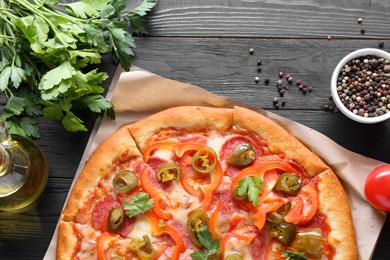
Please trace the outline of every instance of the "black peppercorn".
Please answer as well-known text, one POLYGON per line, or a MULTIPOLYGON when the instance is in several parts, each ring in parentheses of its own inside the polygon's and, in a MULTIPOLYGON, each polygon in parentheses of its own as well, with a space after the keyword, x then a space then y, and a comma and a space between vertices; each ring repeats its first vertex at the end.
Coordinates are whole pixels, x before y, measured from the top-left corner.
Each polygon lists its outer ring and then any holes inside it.
POLYGON ((260 78, 259 77, 255 77, 255 81, 257 84, 260 80, 260 78))
POLYGON ((254 48, 250 48, 249 51, 250 54, 254 54, 254 48))
MULTIPOLYGON (((390 111, 390 97, 388 94, 390 90, 390 62, 382 57, 377 57, 373 55, 367 55, 350 60, 342 67, 337 80, 337 92, 343 105, 355 114, 364 117, 373 117, 381 115, 390 111)), ((337 113, 338 109, 329 109, 329 110, 337 113)))
POLYGON ((260 72, 262 71, 262 66, 258 65, 260 66, 257 66, 257 71, 260 72))
POLYGON ((270 78, 269 77, 265 77, 264 79, 264 83, 267 84, 269 84, 270 80, 270 78))
POLYGON ((383 48, 384 46, 384 41, 379 41, 378 46, 380 47, 378 48, 383 48))
POLYGON ((261 66, 262 65, 262 61, 260 60, 258 60, 257 63, 258 66, 261 66))

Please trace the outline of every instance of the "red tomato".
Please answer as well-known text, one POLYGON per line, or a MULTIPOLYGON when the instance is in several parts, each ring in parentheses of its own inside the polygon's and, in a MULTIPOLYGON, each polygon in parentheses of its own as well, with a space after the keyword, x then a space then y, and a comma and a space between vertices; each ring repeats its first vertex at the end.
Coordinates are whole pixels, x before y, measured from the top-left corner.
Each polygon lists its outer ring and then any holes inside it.
POLYGON ((388 165, 383 165, 379 166, 372 171, 367 177, 365 183, 365 196, 372 206, 378 209, 386 212, 390 212, 390 164, 386 164, 388 165))

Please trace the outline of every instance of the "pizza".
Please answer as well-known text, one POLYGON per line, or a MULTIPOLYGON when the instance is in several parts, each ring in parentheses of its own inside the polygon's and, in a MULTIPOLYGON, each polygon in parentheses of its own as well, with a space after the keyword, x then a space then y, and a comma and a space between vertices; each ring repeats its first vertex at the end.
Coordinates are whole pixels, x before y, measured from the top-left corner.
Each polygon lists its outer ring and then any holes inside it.
POLYGON ((357 243, 348 200, 338 179, 330 167, 282 127, 262 114, 242 107, 220 108, 186 106, 167 109, 136 122, 123 126, 100 144, 85 164, 71 191, 59 220, 56 259, 225 259, 357 259, 357 243))

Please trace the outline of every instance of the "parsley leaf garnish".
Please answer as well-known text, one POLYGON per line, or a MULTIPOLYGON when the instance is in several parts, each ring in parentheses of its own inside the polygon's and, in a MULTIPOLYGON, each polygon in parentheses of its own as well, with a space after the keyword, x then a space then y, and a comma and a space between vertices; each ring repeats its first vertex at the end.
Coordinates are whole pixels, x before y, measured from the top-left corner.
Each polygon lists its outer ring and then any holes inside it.
POLYGON ((282 257, 287 257, 286 260, 307 260, 307 259, 304 254, 303 252, 296 252, 290 251, 286 251, 281 254, 282 257))
POLYGON ((260 191, 261 191, 263 187, 263 183, 261 179, 258 177, 256 177, 249 176, 242 179, 238 182, 238 188, 237 192, 239 196, 247 196, 248 200, 252 202, 255 207, 257 207, 259 200, 260 191))
POLYGON ((89 69, 92 65, 101 63, 102 57, 110 55, 113 60, 121 64, 124 70, 130 70, 135 44, 133 34, 146 34, 147 30, 143 18, 156 4, 156 0, 143 0, 134 7, 128 6, 126 0, 80 0, 69 3, 61 3, 57 0, 11 0, 1 2, 2 15, 0 17, 0 30, 2 34, 0 38, 0 92, 7 100, 2 117, 11 133, 32 137, 39 137, 39 131, 35 117, 43 117, 60 122, 67 131, 88 131, 80 117, 86 111, 99 114, 106 114, 111 120, 115 118, 113 106, 103 95, 105 90, 101 85, 108 77, 107 73, 89 69))
POLYGON ((215 239, 214 240, 211 233, 206 226, 203 226, 200 230, 198 234, 199 242, 209 251, 204 251, 200 250, 190 254, 191 257, 196 260, 207 260, 209 256, 212 256, 216 254, 220 249, 220 240, 219 238, 215 239))
POLYGON ((127 216, 132 217, 138 215, 139 213, 143 213, 147 211, 153 207, 153 199, 150 198, 148 193, 142 192, 141 192, 136 196, 131 196, 132 202, 123 202, 122 204, 124 209, 127 216))

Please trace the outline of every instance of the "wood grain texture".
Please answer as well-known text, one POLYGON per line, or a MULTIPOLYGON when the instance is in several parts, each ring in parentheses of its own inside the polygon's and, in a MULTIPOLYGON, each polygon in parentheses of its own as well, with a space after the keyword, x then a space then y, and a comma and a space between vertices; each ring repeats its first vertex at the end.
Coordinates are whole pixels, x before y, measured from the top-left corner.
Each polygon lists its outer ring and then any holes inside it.
POLYGON ((389 24, 390 2, 377 0, 350 0, 346 1, 332 0, 230 0, 200 0, 194 1, 188 0, 183 1, 165 0, 159 2, 148 19, 151 36, 184 36, 223 37, 258 37, 307 38, 325 38, 329 35, 341 38, 390 38, 390 31, 384 25, 389 24), (363 18, 362 24, 357 23, 359 17, 363 18), (365 29, 364 35, 359 31, 364 27, 365 29))
MULTIPOLYGON (((162 76, 202 87, 216 94, 227 96, 251 106, 261 107, 317 130, 346 148, 364 155, 390 163, 390 122, 372 125, 362 125, 345 118, 341 113, 333 114, 322 111, 323 105, 328 103, 330 77, 335 66, 342 57, 354 50, 366 47, 378 48, 378 39, 385 39, 385 50, 390 51, 390 1, 370 0, 215 0, 182 0, 161 0, 147 19, 150 30, 150 37, 136 38, 137 50, 133 64, 162 76), (293 84, 285 95, 286 106, 279 109, 273 108, 272 99, 278 96, 275 83, 281 70, 313 87, 314 91, 304 96, 293 84), (257 60, 262 60, 262 73, 257 72, 257 60), (269 86, 262 83, 265 76, 272 78, 269 86), (259 84, 254 83, 255 75, 262 79, 259 84), (255 48, 254 55, 249 55, 249 48, 255 48), (330 42, 326 39, 329 34, 334 38, 330 42), (356 23, 359 17, 363 18, 362 24, 356 23), (363 35, 360 31, 363 27, 367 30, 363 35)), ((0 259, 42 259, 47 249, 61 211, 89 137, 90 132, 68 133, 56 122, 41 119, 39 123, 43 137, 36 141, 46 154, 49 164, 49 181, 41 197, 28 208, 15 212, 0 212, 0 259)), ((372 259, 389 259, 390 221, 388 217, 372 259)), ((109 58, 104 57, 99 69, 113 76, 116 66, 109 58)), ((90 130, 94 124, 96 117, 84 112, 83 119, 90 130)), ((110 79, 102 85, 108 89, 110 79)), ((0 104, 4 105, 4 100, 0 98, 0 104)))
POLYGON ((334 40, 330 41, 309 39, 302 40, 284 39, 232 39, 204 38, 153 38, 137 38, 138 47, 136 53, 135 65, 163 76, 202 87, 217 94, 228 96, 247 103, 269 109, 273 107, 272 99, 279 96, 275 82, 279 79, 279 72, 290 74, 295 80, 300 79, 305 84, 313 88, 313 92, 305 95, 298 89, 295 83, 291 85, 287 84, 286 77, 282 79, 284 85, 289 86, 289 91, 285 91, 286 109, 308 109, 319 110, 327 103, 330 92, 330 80, 334 69, 342 57, 357 49, 376 46, 376 40, 334 40), (257 73, 257 60, 262 60, 262 73, 257 73), (268 77, 272 80, 268 85, 264 84, 264 77, 268 77), (250 48, 255 48, 253 56, 248 53, 250 48), (256 85, 255 80, 256 76, 260 77, 260 82, 256 85))

